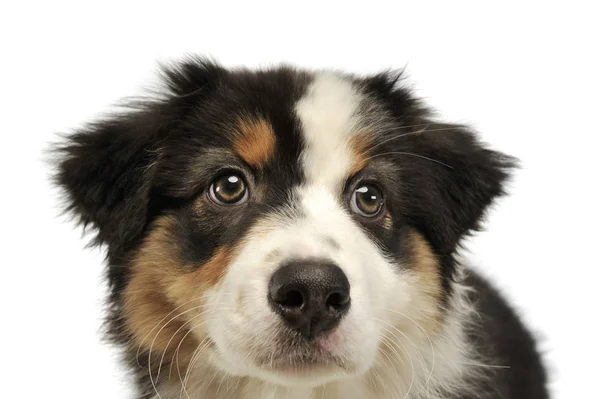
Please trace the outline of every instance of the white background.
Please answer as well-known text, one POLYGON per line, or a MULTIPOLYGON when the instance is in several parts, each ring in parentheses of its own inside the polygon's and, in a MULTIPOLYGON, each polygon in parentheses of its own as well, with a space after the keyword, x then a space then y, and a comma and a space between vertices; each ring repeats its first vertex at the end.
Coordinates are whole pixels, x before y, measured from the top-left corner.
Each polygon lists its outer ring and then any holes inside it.
POLYGON ((70 131, 105 110, 123 96, 134 94, 153 76, 158 60, 168 60, 188 52, 212 55, 226 65, 269 65, 283 60, 307 67, 334 67, 360 73, 405 66, 418 93, 437 109, 444 119, 472 124, 492 146, 521 158, 523 166, 511 187, 512 196, 500 202, 488 219, 487 230, 470 241, 470 257, 508 294, 540 337, 551 369, 555 398, 597 398, 599 343, 597 329, 600 283, 598 245, 599 214, 598 173, 599 41, 598 12, 588 5, 571 2, 489 6, 481 2, 380 2, 374 1, 334 3, 248 1, 238 4, 214 0, 206 5, 199 1, 184 4, 174 1, 153 5, 148 2, 14 2, 0 6, 1 195, 0 343, 1 397, 46 398, 127 398, 126 382, 117 366, 114 352, 100 344, 101 303, 104 293, 100 250, 83 250, 82 234, 60 217, 57 200, 47 181, 48 167, 42 163, 42 151, 58 132, 70 131))

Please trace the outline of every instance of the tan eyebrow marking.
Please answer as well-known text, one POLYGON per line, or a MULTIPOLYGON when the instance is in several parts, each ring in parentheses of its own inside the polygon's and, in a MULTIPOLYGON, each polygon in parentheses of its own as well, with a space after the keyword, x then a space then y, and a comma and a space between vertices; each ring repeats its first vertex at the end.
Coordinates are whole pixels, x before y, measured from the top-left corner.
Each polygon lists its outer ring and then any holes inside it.
POLYGON ((262 117, 255 118, 246 116, 241 116, 238 120, 234 133, 233 147, 236 153, 246 162, 250 165, 257 168, 263 168, 267 163, 274 153, 276 140, 274 131, 270 123, 262 117))
POLYGON ((368 159, 369 159, 369 149, 372 144, 372 140, 370 135, 366 132, 362 132, 356 134, 351 137, 348 143, 349 148, 351 153, 352 164, 349 172, 349 176, 352 176, 357 173, 365 167, 368 159))

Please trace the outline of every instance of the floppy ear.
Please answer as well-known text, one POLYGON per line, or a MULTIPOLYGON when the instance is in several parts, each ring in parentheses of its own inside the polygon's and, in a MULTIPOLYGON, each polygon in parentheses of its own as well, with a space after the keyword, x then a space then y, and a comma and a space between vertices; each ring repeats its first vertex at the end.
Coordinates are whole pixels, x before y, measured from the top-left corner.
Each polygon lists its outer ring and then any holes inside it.
POLYGON ((56 182, 66 193, 67 209, 75 215, 84 226, 92 225, 97 231, 95 244, 107 243, 110 250, 118 249, 132 243, 141 233, 146 223, 153 175, 158 158, 158 144, 164 122, 153 115, 152 110, 148 108, 90 125, 85 129, 69 137, 59 149, 61 156, 55 178, 56 182))
POLYGON ((206 94, 211 82, 215 82, 224 71, 218 65, 199 59, 192 58, 164 70, 163 75, 167 88, 162 98, 131 104, 128 112, 116 114, 103 121, 94 123, 67 138, 57 149, 59 157, 55 181, 66 193, 67 209, 73 213, 84 226, 92 225, 97 233, 94 244, 108 244, 109 254, 123 254, 139 239, 157 206, 153 194, 153 178, 160 162, 161 146, 167 136, 193 106, 198 104, 206 94))
POLYGON ((441 254, 449 254, 454 251, 462 238, 471 231, 478 229, 484 214, 495 198, 504 194, 504 185, 516 163, 516 159, 487 148, 478 141, 475 134, 462 126, 443 124, 430 124, 426 130, 414 136, 412 152, 428 159, 418 158, 404 167, 403 179, 407 179, 411 188, 410 209, 407 216, 421 231, 425 233, 441 254))

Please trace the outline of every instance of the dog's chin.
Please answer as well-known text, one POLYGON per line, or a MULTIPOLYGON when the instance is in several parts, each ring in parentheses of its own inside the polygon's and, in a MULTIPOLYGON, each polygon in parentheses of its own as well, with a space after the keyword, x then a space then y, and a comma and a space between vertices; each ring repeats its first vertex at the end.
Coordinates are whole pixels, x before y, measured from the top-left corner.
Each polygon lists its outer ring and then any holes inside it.
POLYGON ((307 386, 314 387, 338 380, 349 378, 353 373, 349 370, 343 367, 333 364, 329 364, 307 363, 303 364, 299 363, 294 365, 266 366, 258 366, 255 371, 255 376, 260 379, 275 384, 285 386, 307 386))
POLYGON ((275 348, 260 350, 251 354, 245 354, 234 358, 253 359, 250 363, 240 367, 242 362, 228 362, 223 358, 219 361, 213 358, 221 369, 230 374, 241 376, 257 378, 266 382, 286 386, 310 386, 314 387, 338 380, 347 379, 362 373, 368 366, 364 364, 355 364, 347 354, 332 350, 326 344, 328 340, 324 337, 311 342, 294 340, 281 343, 275 348))

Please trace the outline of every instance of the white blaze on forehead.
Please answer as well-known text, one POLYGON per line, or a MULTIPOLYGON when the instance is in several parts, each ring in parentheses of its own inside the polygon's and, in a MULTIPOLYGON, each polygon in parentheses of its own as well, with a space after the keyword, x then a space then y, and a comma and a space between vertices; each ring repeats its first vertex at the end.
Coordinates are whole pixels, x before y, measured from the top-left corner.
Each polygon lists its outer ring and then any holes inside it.
POLYGON ((350 81, 339 75, 332 72, 321 72, 316 75, 305 94, 296 105, 296 112, 300 121, 306 145, 301 159, 303 168, 309 184, 318 184, 333 191, 342 183, 352 165, 352 154, 349 147, 349 139, 356 133, 358 125, 358 117, 357 113, 362 97, 350 81))

